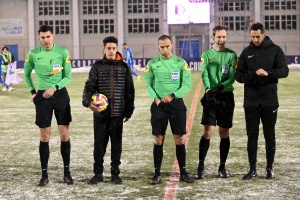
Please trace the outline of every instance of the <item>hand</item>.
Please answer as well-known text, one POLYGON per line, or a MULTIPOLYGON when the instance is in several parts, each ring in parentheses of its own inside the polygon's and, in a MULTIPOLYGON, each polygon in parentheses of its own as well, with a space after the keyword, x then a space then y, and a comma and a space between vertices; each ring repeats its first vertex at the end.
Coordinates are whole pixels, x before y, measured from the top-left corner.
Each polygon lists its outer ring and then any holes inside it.
POLYGON ((164 109, 165 109, 167 105, 165 103, 161 102, 157 105, 160 110, 164 111, 164 109))
POLYGON ((209 101, 213 101, 213 98, 214 100, 216 95, 213 91, 213 90, 208 89, 205 96, 206 100, 206 101, 211 102, 209 101))
POLYGON ((217 95, 221 94, 222 90, 223 92, 224 87, 225 86, 221 84, 219 85, 213 89, 213 93, 217 95))
POLYGON ((51 98, 53 96, 54 92, 54 88, 50 87, 50 88, 46 90, 43 94, 43 97, 46 98, 51 98))
POLYGON ((256 72, 257 75, 260 76, 268 76, 268 72, 263 69, 258 69, 256 72))
POLYGON ((92 111, 97 112, 98 112, 98 108, 95 106, 93 101, 91 101, 89 105, 89 107, 92 111))
POLYGON ((36 94, 32 94, 31 98, 31 102, 33 102, 35 97, 36 97, 36 94))
POLYGON ((124 123, 128 121, 130 118, 125 117, 124 119, 124 123))
POLYGON ((171 95, 169 95, 164 97, 160 100, 164 103, 169 103, 175 98, 171 95))

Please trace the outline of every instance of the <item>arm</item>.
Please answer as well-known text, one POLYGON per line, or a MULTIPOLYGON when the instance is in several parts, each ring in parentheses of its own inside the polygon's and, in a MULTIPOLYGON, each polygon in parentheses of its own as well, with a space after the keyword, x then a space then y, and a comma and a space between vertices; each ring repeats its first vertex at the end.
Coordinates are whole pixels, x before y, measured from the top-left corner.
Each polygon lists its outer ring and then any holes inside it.
MULTIPOLYGON (((63 53, 63 63, 62 78, 57 85, 58 85, 58 89, 60 89, 64 87, 68 84, 70 83, 72 76, 72 68, 70 60, 70 56, 68 51, 66 48, 65 51, 63 53)), ((55 89, 56 90, 55 86, 51 86, 55 89)))
POLYGON ((155 90, 154 89, 153 84, 154 86, 154 74, 153 74, 150 61, 147 65, 144 71, 144 76, 146 84, 146 87, 149 94, 152 100, 153 99, 158 98, 158 96, 155 90))
POLYGON ((174 92, 175 97, 181 97, 189 91, 191 90, 191 71, 186 62, 184 62, 181 71, 182 76, 180 77, 182 77, 181 82, 181 86, 178 90, 174 92))
POLYGON ((89 106, 92 101, 91 99, 92 95, 96 93, 97 75, 97 66, 94 64, 93 64, 90 70, 88 78, 84 86, 83 94, 82 99, 82 105, 86 107, 90 107, 89 106))
POLYGON ((126 118, 125 121, 126 121, 130 118, 133 113, 135 106, 134 107, 135 92, 134 85, 132 77, 130 68, 124 63, 124 66, 129 69, 126 71, 125 84, 125 95, 124 93, 125 104, 124 117, 126 118))
POLYGON ((208 68, 208 59, 205 53, 203 53, 201 57, 201 61, 202 61, 201 65, 202 77, 202 81, 205 88, 209 88, 210 90, 210 83, 208 73, 207 66, 208 68))
POLYGON ((240 83, 246 83, 251 81, 255 73, 255 71, 252 71, 248 70, 248 68, 246 60, 244 55, 244 51, 243 51, 239 58, 238 63, 235 74, 235 80, 240 83))
POLYGON ((33 59, 30 53, 29 52, 25 60, 24 65, 24 79, 27 86, 27 87, 31 93, 31 94, 35 94, 36 92, 31 75, 32 71, 34 67, 33 59))
POLYGON ((283 78, 287 77, 289 73, 289 67, 288 69, 286 58, 281 48, 278 49, 277 55, 275 59, 275 65, 273 69, 268 72, 269 76, 274 79, 283 78))
POLYGON ((220 84, 224 85, 224 88, 232 86, 235 81, 235 78, 234 78, 236 70, 238 60, 237 62, 237 55, 234 53, 232 57, 231 65, 229 69, 229 71, 228 78, 222 83, 220 84))

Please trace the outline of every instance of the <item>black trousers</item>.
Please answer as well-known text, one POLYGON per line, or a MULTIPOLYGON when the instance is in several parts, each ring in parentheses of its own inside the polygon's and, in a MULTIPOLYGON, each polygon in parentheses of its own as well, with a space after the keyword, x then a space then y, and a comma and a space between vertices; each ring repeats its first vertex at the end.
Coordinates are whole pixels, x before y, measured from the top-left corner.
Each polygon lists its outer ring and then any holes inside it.
POLYGON ((260 119, 263 126, 263 130, 265 141, 266 155, 267 163, 271 165, 274 161, 276 146, 275 131, 275 127, 277 119, 277 115, 278 107, 270 106, 264 107, 261 106, 257 107, 244 107, 245 112, 246 126, 247 133, 248 137, 247 147, 250 166, 254 166, 257 161, 257 149, 259 130, 260 119))
POLYGON ((115 172, 119 173, 119 165, 121 164, 120 157, 121 159, 122 145, 123 120, 123 118, 119 117, 94 117, 94 174, 98 173, 103 174, 103 164, 107 146, 110 137, 111 143, 111 170, 115 172))

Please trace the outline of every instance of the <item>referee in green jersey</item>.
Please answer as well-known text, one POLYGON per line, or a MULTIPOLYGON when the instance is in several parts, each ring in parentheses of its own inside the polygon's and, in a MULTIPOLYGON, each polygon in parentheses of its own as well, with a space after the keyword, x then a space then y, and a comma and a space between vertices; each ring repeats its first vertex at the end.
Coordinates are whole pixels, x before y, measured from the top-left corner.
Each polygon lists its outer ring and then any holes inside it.
POLYGON ((153 150, 155 174, 150 184, 157 184, 161 183, 160 171, 163 155, 163 147, 168 121, 170 124, 176 146, 176 154, 180 170, 180 180, 189 183, 193 182, 186 172, 186 153, 183 135, 186 134, 186 107, 182 98, 184 94, 188 92, 191 88, 191 72, 185 60, 177 56, 172 54, 173 45, 170 37, 166 35, 161 35, 158 40, 158 48, 160 52, 160 55, 150 60, 146 67, 144 75, 148 92, 151 98, 154 101, 151 106, 151 117, 152 133, 154 136, 154 146, 153 150))
POLYGON ((201 67, 203 84, 205 88, 205 94, 201 101, 203 108, 202 119, 201 124, 204 125, 204 132, 199 143, 199 163, 197 173, 197 179, 201 179, 204 178, 204 161, 210 145, 210 141, 215 131, 216 125, 219 125, 220 145, 220 164, 218 170, 218 176, 222 178, 228 178, 229 176, 225 168, 225 162, 226 162, 230 147, 229 130, 232 126, 233 117, 235 104, 233 90, 234 76, 237 60, 237 56, 235 52, 225 47, 227 36, 227 28, 219 25, 214 28, 213 31, 214 48, 204 52, 201 57, 202 63, 201 67))
POLYGON ((70 154, 71 148, 69 136, 69 124, 72 119, 71 115, 70 100, 67 89, 64 87, 71 82, 71 65, 69 53, 66 48, 53 44, 54 39, 53 28, 47 25, 40 26, 38 33, 41 45, 29 51, 24 64, 24 78, 27 86, 32 95, 31 100, 34 104, 36 109, 36 118, 35 123, 40 129, 40 142, 39 149, 42 172, 42 177, 38 185, 40 186, 44 186, 48 184, 48 162, 50 153, 49 148, 50 133, 52 116, 54 112, 57 122, 61 143, 61 151, 64 167, 64 173, 63 180, 68 184, 73 184, 73 180, 70 174, 69 166, 70 162, 70 154), (37 90, 35 89, 31 75, 33 69, 35 71, 37 84, 37 90))

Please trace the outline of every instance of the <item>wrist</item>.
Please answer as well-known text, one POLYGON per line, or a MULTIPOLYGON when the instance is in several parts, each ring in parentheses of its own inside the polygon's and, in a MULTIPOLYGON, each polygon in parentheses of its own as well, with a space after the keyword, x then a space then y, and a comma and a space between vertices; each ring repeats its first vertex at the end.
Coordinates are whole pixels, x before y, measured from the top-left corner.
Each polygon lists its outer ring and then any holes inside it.
POLYGON ((175 98, 175 94, 173 93, 172 92, 171 96, 174 100, 175 98))
POLYGON ((36 94, 36 90, 32 90, 30 91, 31 95, 36 94))

